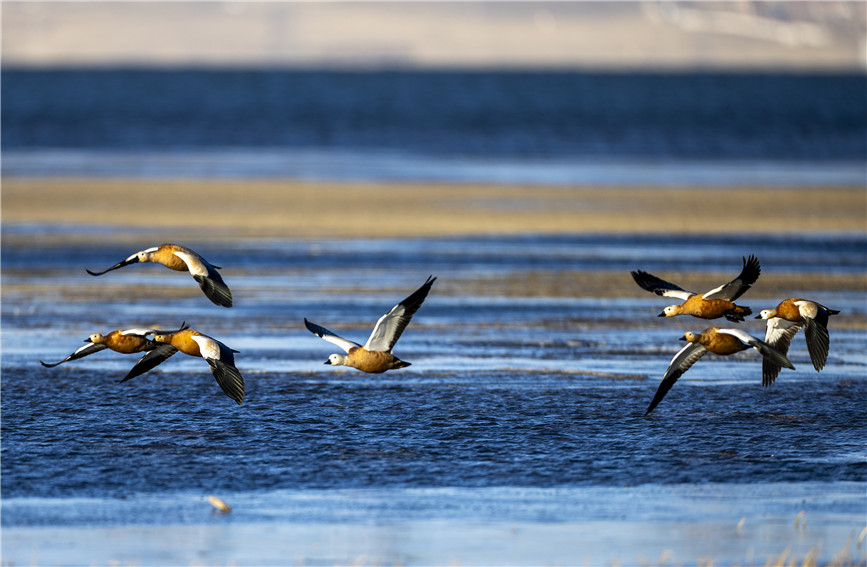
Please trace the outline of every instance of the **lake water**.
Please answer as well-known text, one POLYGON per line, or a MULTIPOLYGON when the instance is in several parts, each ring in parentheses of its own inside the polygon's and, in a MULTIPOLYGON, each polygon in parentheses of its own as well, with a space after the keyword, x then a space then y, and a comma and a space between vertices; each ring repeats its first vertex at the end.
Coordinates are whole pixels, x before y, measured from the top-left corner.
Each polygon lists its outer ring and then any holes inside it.
MULTIPOLYGON (((629 279, 629 270, 737 273, 743 254, 756 253, 764 273, 860 274, 867 260, 867 236, 703 237, 684 255, 676 238, 663 236, 533 236, 391 240, 243 240, 189 243, 223 269, 237 304, 230 311, 211 305, 188 276, 153 265, 132 266, 96 279, 83 271, 107 267, 133 251, 119 244, 71 244, 32 236, 63 233, 64 227, 4 226, 3 259, 2 533, 4 561, 20 564, 138 563, 157 564, 531 564, 674 563, 761 564, 784 553, 826 561, 842 551, 863 562, 865 549, 855 544, 867 511, 867 381, 863 323, 867 310, 862 293, 847 290, 791 289, 844 312, 831 321, 829 365, 817 375, 800 334, 789 352, 797 371, 784 371, 772 388, 761 388, 759 355, 752 351, 725 358, 708 355, 683 376, 650 417, 642 416, 684 332, 708 326, 703 320, 655 317, 667 300, 642 292, 596 298, 563 285, 551 296, 476 291, 487 282, 533 275, 555 281, 569 273, 591 271, 629 279), (92 332, 143 326, 175 326, 183 321, 240 351, 235 359, 246 380, 247 398, 240 407, 220 392, 203 361, 178 354, 150 373, 123 384, 116 383, 138 358, 105 351, 47 370, 37 362, 61 360, 92 332), (334 347, 303 329, 304 316, 361 343, 379 316, 421 284, 430 272, 439 279, 394 351, 413 366, 378 376, 322 365, 334 347), (206 497, 215 494, 234 507, 229 515, 213 515, 206 497), (392 253, 388 266, 377 260, 392 253)), ((762 292, 762 278, 741 301, 757 311, 780 300, 762 292)), ((748 319, 741 327, 763 337, 762 322, 748 319)))
MULTIPOLYGON (((822 278, 866 277, 867 236, 861 234, 702 235, 685 247, 677 235, 582 235, 353 240, 208 239, 186 243, 220 266, 236 300, 230 311, 210 304, 188 276, 153 265, 131 266, 97 279, 87 276, 157 242, 123 245, 146 232, 100 226, 4 224, 2 228, 2 560, 3 564, 296 565, 619 565, 676 564, 757 565, 796 557, 867 563, 861 533, 867 523, 867 360, 864 331, 867 308, 861 288, 824 285, 822 278), (761 258, 763 275, 793 274, 788 296, 805 296, 843 312, 830 322, 831 350, 825 370, 812 370, 802 334, 789 351, 797 371, 784 370, 772 388, 761 388, 758 353, 704 358, 683 376, 650 417, 642 416, 685 330, 704 329, 704 320, 656 318, 666 301, 631 285, 629 270, 735 275, 747 254, 761 258), (183 321, 240 351, 235 360, 246 381, 247 400, 239 407, 219 391, 204 361, 178 354, 145 376, 117 384, 137 358, 106 351, 47 370, 38 361, 60 361, 93 332, 135 327, 175 327, 183 321), (377 377, 321 364, 335 348, 303 329, 305 317, 362 343, 377 318, 431 275, 440 278, 394 352, 413 366, 377 377), (580 278, 606 274, 632 292, 587 293, 580 278), (214 515, 206 498, 213 493, 233 507, 231 514, 214 515), (545 281, 545 294, 514 281, 545 281)), ((521 72, 350 72, 86 69, 29 71, 3 68, 3 176, 182 178, 279 178, 556 184, 579 190, 582 185, 734 185, 863 186, 867 180, 867 81, 863 75, 664 74, 521 72)), ((780 301, 760 280, 739 302, 761 310, 780 301)), ((763 337, 762 322, 749 320, 740 327, 763 337)))
POLYGON ((3 171, 4 175, 327 179, 331 180, 418 181, 619 185, 865 185, 867 153, 867 78, 862 74, 684 73, 603 73, 535 71, 403 71, 361 72, 281 70, 19 69, 3 67, 3 171))

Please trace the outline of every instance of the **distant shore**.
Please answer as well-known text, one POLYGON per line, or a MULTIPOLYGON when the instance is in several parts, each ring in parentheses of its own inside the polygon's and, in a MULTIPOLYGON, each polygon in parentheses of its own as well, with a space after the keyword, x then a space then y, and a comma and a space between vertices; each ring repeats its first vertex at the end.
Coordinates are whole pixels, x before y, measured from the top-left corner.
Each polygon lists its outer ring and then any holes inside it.
POLYGON ((858 231, 867 230, 867 192, 857 187, 703 187, 697 190, 665 187, 541 187, 504 185, 311 183, 291 180, 168 180, 3 178, 2 183, 2 223, 70 224, 92 226, 134 227, 138 238, 148 233, 205 239, 248 237, 341 238, 364 237, 416 237, 532 233, 666 233, 690 235, 706 233, 764 233, 858 231))

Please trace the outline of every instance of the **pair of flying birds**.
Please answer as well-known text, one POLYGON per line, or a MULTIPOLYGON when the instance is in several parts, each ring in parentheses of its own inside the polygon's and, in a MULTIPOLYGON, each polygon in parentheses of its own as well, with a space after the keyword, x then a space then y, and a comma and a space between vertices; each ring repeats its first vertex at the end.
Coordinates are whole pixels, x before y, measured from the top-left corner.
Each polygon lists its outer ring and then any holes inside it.
MULTIPOLYGON (((241 405, 244 398, 244 380, 234 363, 234 350, 217 340, 191 329, 184 323, 179 329, 172 331, 136 328, 116 331, 106 334, 95 333, 85 340, 87 344, 57 363, 40 362, 47 367, 54 367, 62 363, 89 355, 107 348, 125 354, 146 353, 120 382, 125 382, 154 368, 179 351, 191 356, 204 358, 208 363, 215 379, 225 394, 241 405)), ((411 365, 392 355, 392 349, 406 327, 427 296, 436 278, 430 276, 421 287, 379 319, 366 343, 362 345, 344 339, 328 330, 305 319, 306 328, 318 336, 341 347, 347 354, 332 354, 325 364, 349 366, 370 373, 379 373, 411 365)), ((226 307, 232 307, 232 294, 217 271, 221 267, 211 264, 191 249, 173 244, 162 244, 136 253, 102 272, 86 271, 93 276, 99 276, 116 269, 139 262, 155 262, 177 271, 189 271, 207 297, 215 304, 226 307)))
MULTIPOLYGON (((767 320, 765 339, 761 340, 739 329, 710 327, 700 333, 688 332, 680 339, 688 342, 673 358, 645 414, 649 414, 655 408, 678 379, 707 352, 725 356, 752 348, 763 356, 762 377, 763 386, 769 386, 774 382, 782 367, 795 368, 786 356, 792 340, 800 329, 804 327, 808 351, 815 370, 820 371, 826 363, 829 347, 828 316, 840 313, 814 301, 797 298, 789 298, 779 303, 776 308, 762 311, 756 318, 767 320)), ((734 280, 700 295, 688 291, 641 270, 631 272, 633 278, 640 287, 657 295, 681 299, 683 303, 665 307, 659 317, 689 315, 704 319, 714 319, 723 317, 732 322, 742 322, 753 310, 733 303, 757 281, 761 271, 758 259, 751 255, 748 259, 744 258, 742 271, 734 280)))

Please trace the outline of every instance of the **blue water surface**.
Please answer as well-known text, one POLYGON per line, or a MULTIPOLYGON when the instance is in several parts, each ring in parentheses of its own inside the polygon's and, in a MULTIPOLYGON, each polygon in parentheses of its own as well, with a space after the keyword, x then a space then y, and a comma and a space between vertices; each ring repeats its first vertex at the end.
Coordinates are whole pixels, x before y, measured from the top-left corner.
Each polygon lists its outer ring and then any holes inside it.
POLYGON ((277 70, 4 69, 2 114, 3 174, 8 175, 179 177, 286 177, 310 179, 576 184, 775 185, 864 185, 867 181, 867 78, 858 74, 664 73, 437 71, 366 72, 277 70))

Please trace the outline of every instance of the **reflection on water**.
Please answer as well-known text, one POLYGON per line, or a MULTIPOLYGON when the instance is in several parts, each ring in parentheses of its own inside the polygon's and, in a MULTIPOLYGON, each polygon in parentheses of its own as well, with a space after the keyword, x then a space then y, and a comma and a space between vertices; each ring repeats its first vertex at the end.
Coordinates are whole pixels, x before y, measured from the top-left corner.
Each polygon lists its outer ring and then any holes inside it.
MULTIPOLYGON (((196 524, 203 521, 188 503, 215 491, 230 501, 239 530, 249 523, 273 523, 448 522, 462 515, 461 501, 476 502, 464 520, 479 526, 513 522, 533 532, 548 524, 620 522, 629 525, 701 523, 712 503, 723 501, 724 516, 706 522, 734 527, 741 517, 792 517, 803 508, 843 543, 863 510, 867 435, 863 289, 825 291, 812 273, 841 276, 863 273, 867 258, 864 235, 707 238, 684 250, 673 237, 583 236, 353 241, 251 241, 187 243, 220 265, 237 301, 231 311, 214 308, 188 277, 154 266, 133 266, 96 280, 83 272, 129 255, 120 245, 29 245, 4 226, 3 264, 2 519, 4 527, 152 524, 196 524), (793 290, 844 312, 831 321, 831 353, 823 373, 813 372, 801 334, 789 351, 798 371, 784 371, 773 388, 761 388, 759 359, 753 351, 726 358, 707 356, 684 375, 649 419, 642 415, 684 331, 705 328, 703 320, 655 318, 665 300, 630 285, 601 297, 564 285, 554 295, 523 296, 507 286, 532 272, 558 283, 566 272, 610 274, 613 281, 632 270, 737 273, 742 255, 758 254, 766 278, 775 273, 803 274, 793 290), (116 383, 137 358, 106 351, 48 370, 38 360, 61 360, 92 332, 137 326, 174 326, 183 321, 241 351, 235 358, 247 382, 247 401, 239 407, 221 393, 203 361, 177 355, 149 374, 123 384, 116 383), (378 317, 432 273, 440 278, 394 351, 411 367, 377 377, 322 365, 334 347, 302 329, 304 316, 362 343, 378 317), (492 278, 505 282, 505 294, 479 284, 492 278), (788 495, 784 507, 774 498, 779 491, 788 495)), ((762 278, 741 301, 757 310, 781 300, 762 289, 762 278)), ((762 337, 762 322, 749 319, 742 327, 762 337)), ((731 558, 745 558, 745 546, 736 546, 731 558)), ((771 535, 770 544, 788 541, 771 535)))

